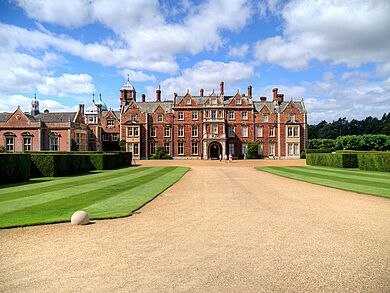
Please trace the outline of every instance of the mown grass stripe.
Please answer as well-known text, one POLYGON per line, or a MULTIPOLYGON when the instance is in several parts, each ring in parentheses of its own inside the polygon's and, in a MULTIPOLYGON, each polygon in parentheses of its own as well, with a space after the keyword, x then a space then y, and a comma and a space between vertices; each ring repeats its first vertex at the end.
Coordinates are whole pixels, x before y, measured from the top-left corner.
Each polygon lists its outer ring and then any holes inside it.
POLYGON ((357 169, 350 169, 346 168, 346 169, 327 167, 315 166, 301 166, 299 167, 305 168, 309 168, 315 170, 326 170, 331 171, 335 173, 342 174, 358 174, 359 176, 363 176, 371 178, 380 178, 390 180, 390 171, 389 173, 374 171, 364 171, 357 169))
POLYGON ((34 188, 32 188, 23 192, 19 191, 15 191, 1 194, 0 197, 0 202, 11 200, 14 200, 21 197, 25 197, 32 196, 62 189, 65 189, 76 185, 81 188, 85 185, 93 183, 100 182, 114 178, 119 178, 123 176, 128 176, 132 174, 136 174, 150 168, 149 166, 144 168, 134 168, 129 172, 116 172, 112 174, 107 174, 104 176, 95 176, 99 174, 84 175, 84 178, 77 180, 74 183, 66 178, 65 182, 61 180, 55 180, 52 184, 34 188))
POLYGON ((368 177, 364 175, 353 174, 353 170, 349 173, 339 173, 332 171, 334 170, 320 169, 314 169, 301 166, 293 166, 295 167, 290 167, 289 170, 296 171, 300 171, 309 173, 314 174, 321 174, 326 175, 335 176, 335 173, 342 177, 342 178, 346 178, 354 180, 364 181, 371 182, 374 184, 382 184, 386 185, 385 188, 390 188, 390 181, 389 179, 377 178, 368 177))
POLYGON ((111 197, 98 202, 84 208, 92 218, 97 219, 115 216, 116 217, 121 217, 130 215, 133 211, 138 209, 145 204, 145 198, 149 201, 165 190, 176 182, 185 174, 182 167, 176 167, 175 169, 153 180, 153 184, 136 186, 136 187, 118 194, 114 197, 111 197), (110 212, 105 208, 108 206, 115 210, 115 213, 110 212))
POLYGON ((298 174, 288 171, 288 167, 278 167, 278 170, 274 167, 257 167, 257 169, 263 171, 284 177, 285 177, 324 186, 336 188, 348 191, 353 191, 355 192, 368 194, 386 197, 390 197, 390 189, 369 186, 365 185, 346 182, 335 181, 327 179, 298 174))
POLYGON ((59 189, 54 191, 49 192, 28 197, 29 198, 18 198, 14 200, 4 201, 0 206, 0 215, 6 212, 22 209, 29 206, 44 204, 45 202, 54 201, 63 198, 68 198, 81 193, 88 192, 94 192, 94 191, 102 188, 106 188, 120 184, 125 181, 130 179, 134 179, 149 173, 153 173, 157 171, 164 167, 149 168, 145 169, 141 167, 139 168, 143 170, 135 175, 131 174, 127 176, 122 176, 118 178, 108 178, 99 182, 89 183, 91 184, 84 185, 81 190, 79 186, 75 186, 63 189, 59 189))
MULTIPOLYGON (((130 167, 126 168, 113 170, 109 170, 110 172, 107 172, 108 170, 100 171, 93 171, 98 173, 81 174, 74 176, 43 178, 44 182, 29 184, 19 183, 18 186, 3 186, 0 190, 0 199, 4 194, 20 192, 24 191, 29 192, 33 190, 41 190, 48 187, 54 186, 58 186, 58 184, 72 184, 74 185, 84 181, 88 178, 99 180, 103 179, 106 177, 111 177, 115 175, 126 174, 133 172, 137 172, 139 168, 135 167, 130 167)), ((33 181, 31 182, 42 180, 42 178, 34 178, 30 180, 33 181)), ((149 167, 141 167, 144 168, 151 168, 149 167)))
MULTIPOLYGON (((310 177, 314 177, 333 181, 360 185, 369 186, 373 187, 378 188, 378 187, 386 189, 390 188, 390 184, 377 182, 361 179, 353 179, 335 175, 323 172, 324 171, 318 172, 312 172, 308 170, 297 170, 295 169, 293 173, 304 176, 310 177)), ((283 167, 271 167, 276 169, 281 168, 285 168, 283 167)), ((289 168, 288 167, 287 171, 291 169, 289 168)), ((284 169, 279 169, 282 170, 284 169)))
POLYGON ((177 167, 166 167, 164 168, 156 168, 155 172, 141 176, 139 176, 135 181, 133 177, 118 184, 113 184, 108 187, 104 186, 91 192, 84 192, 72 195, 73 196, 58 199, 32 206, 28 206, 24 208, 3 214, 0 220, 0 227, 4 227, 7 222, 9 227, 8 219, 14 219, 12 225, 16 225, 40 223, 44 223, 68 220, 74 211, 81 209, 105 198, 113 197, 117 194, 126 190, 130 191, 134 187, 149 183, 176 168, 177 167))

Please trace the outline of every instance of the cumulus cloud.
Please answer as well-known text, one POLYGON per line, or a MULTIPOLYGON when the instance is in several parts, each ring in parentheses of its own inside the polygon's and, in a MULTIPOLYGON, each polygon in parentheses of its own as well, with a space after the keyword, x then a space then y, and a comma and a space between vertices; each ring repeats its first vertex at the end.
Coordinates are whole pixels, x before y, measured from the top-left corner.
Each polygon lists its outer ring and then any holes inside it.
POLYGON ((71 94, 89 94, 96 90, 93 84, 93 80, 91 76, 87 74, 64 74, 58 77, 45 77, 43 83, 37 85, 38 92, 44 95, 50 95, 62 97, 71 94))
POLYGON ((390 9, 390 2, 383 0, 374 1, 358 0, 313 1, 307 0, 293 0, 286 4, 281 13, 285 23, 283 35, 274 37, 259 41, 255 46, 255 54, 257 61, 277 64, 291 70, 300 70, 306 68, 311 60, 329 61, 335 64, 345 64, 349 66, 358 66, 365 63, 377 63, 389 60, 390 56, 390 34, 390 19, 387 14, 390 9))
POLYGON ((248 52, 249 47, 248 44, 242 44, 244 45, 240 45, 233 47, 232 46, 229 50, 229 55, 233 57, 237 57, 242 58, 246 56, 248 52))
POLYGON ((126 69, 121 71, 121 74, 126 80, 128 76, 131 81, 139 82, 150 81, 156 82, 156 79, 154 75, 148 75, 141 71, 137 71, 126 69))

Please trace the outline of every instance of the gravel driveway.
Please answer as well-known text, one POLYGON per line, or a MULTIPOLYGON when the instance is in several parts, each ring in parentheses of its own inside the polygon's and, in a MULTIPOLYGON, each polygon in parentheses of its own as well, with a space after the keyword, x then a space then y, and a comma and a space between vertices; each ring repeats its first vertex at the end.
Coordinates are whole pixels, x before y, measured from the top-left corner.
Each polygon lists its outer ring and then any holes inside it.
MULTIPOLYGON (((30 292, 34 291, 59 292, 124 292, 137 291, 148 292, 177 291, 202 292, 390 292, 390 200, 383 198, 352 193, 296 181, 257 171, 252 167, 259 162, 248 161, 240 163, 171 161, 162 163, 189 165, 193 168, 177 183, 131 217, 112 220, 103 220, 87 226, 72 226, 68 224, 61 224, 0 230, 0 292, 30 292)), ((261 164, 302 164, 302 161, 269 161, 261 164)), ((146 165, 161 164, 161 162, 142 162, 146 165)))

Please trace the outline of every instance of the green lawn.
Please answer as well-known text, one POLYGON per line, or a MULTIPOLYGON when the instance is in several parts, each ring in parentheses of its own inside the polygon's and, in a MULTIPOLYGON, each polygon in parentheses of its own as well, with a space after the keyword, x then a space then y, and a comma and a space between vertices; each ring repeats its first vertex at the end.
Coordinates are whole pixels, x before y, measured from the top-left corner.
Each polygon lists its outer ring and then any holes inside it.
POLYGON ((69 221, 72 214, 79 209, 87 211, 91 219, 113 218, 127 216, 144 205, 177 181, 187 172, 189 168, 179 167, 131 167, 121 169, 105 171, 87 175, 56 178, 51 180, 33 179, 27 184, 18 184, 0 188, 0 228, 69 221))
POLYGON ((281 176, 321 185, 332 187, 344 190, 386 197, 390 197, 390 173, 369 171, 362 171, 358 169, 347 169, 313 166, 301 166, 297 167, 257 167, 258 170, 264 171, 281 176))

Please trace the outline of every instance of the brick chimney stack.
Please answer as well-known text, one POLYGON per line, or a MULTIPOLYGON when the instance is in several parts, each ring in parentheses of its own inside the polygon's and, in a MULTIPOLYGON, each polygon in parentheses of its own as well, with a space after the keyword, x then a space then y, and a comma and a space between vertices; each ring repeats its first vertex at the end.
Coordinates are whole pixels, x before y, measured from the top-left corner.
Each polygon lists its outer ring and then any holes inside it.
POLYGON ((142 96, 142 102, 145 102, 146 98, 146 95, 144 94, 142 94, 141 98, 142 96))
POLYGON ((251 99, 252 97, 252 87, 250 84, 248 87, 248 95, 251 99))
POLYGON ((277 101, 278 97, 278 88, 275 88, 271 91, 273 91, 273 101, 277 101))
POLYGON ((263 96, 261 96, 260 99, 260 101, 266 101, 267 97, 263 96))
POLYGON ((200 96, 203 97, 204 95, 204 90, 202 87, 200 90, 200 96))
POLYGON ((156 101, 160 102, 161 100, 161 94, 160 85, 159 85, 156 91, 156 101))
POLYGON ((221 81, 220 86, 220 95, 224 95, 224 83, 225 82, 221 81))
POLYGON ((84 104, 79 104, 79 112, 80 112, 83 117, 84 115, 84 104))

